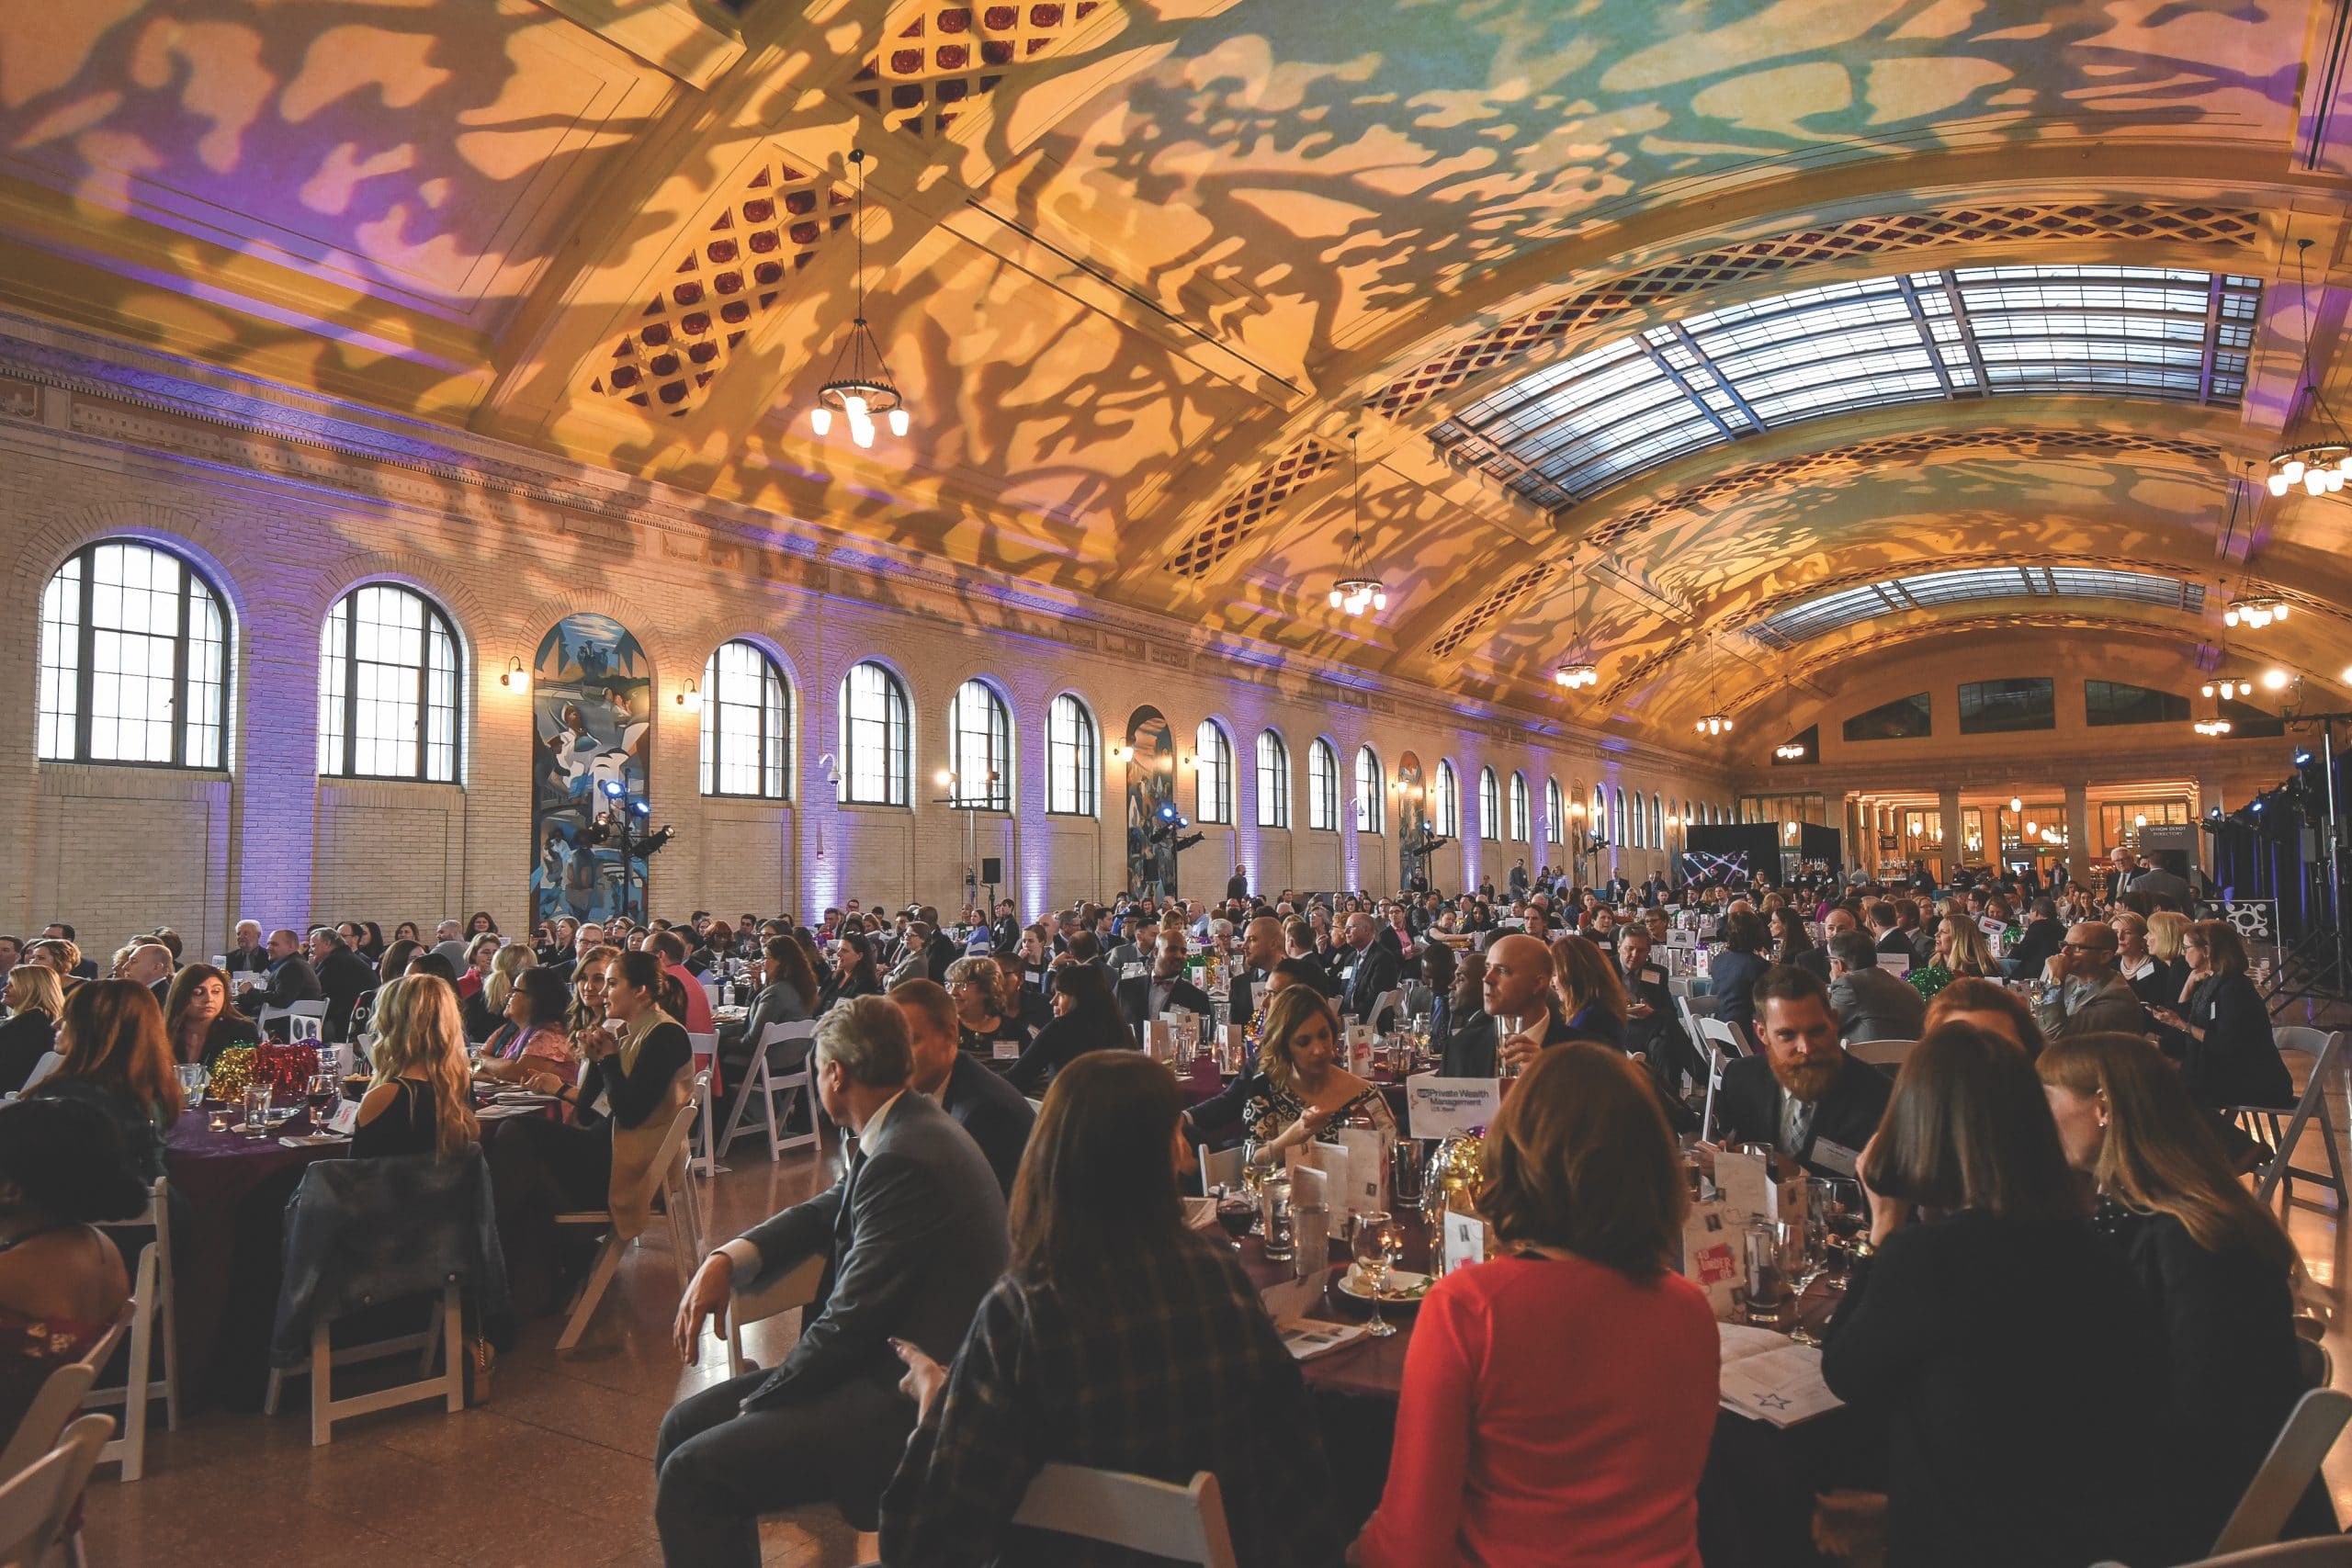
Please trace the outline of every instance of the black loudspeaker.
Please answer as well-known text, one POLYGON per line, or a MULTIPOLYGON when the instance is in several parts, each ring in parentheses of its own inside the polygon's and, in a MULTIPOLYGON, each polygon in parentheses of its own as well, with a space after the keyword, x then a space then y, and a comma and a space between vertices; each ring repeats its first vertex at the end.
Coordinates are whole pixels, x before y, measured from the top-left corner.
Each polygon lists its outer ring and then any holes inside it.
POLYGON ((994 857, 987 857, 982 860, 980 880, 984 883, 993 885, 1002 881, 1002 867, 1001 859, 994 857))

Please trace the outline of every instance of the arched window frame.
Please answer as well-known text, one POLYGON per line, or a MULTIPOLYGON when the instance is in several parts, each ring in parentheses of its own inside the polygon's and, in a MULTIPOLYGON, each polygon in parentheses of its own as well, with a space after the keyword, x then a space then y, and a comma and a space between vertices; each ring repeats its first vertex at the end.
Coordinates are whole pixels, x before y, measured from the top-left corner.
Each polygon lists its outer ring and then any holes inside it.
MULTIPOLYGON (((1639 792, 1634 792, 1632 795, 1627 843, 1630 848, 1640 849, 1647 846, 1646 820, 1643 797, 1639 792)), ((1621 805, 1625 792, 1620 787, 1621 805)))
POLYGON ((1651 838, 1652 848, 1663 851, 1668 847, 1663 798, 1656 792, 1652 792, 1649 802, 1651 838))
POLYGON ((378 580, 354 586, 332 606, 322 626, 317 739, 320 775, 450 784, 458 782, 462 688, 460 644, 449 615, 433 598, 402 582, 378 580))
POLYGON ((1515 771, 1511 776, 1510 804, 1511 838, 1516 842, 1526 843, 1532 841, 1530 789, 1523 773, 1515 771))
POLYGON ((1055 697, 1048 709, 1046 760, 1046 814, 1092 818, 1099 814, 1102 758, 1099 728, 1089 706, 1073 694, 1065 693, 1055 697))
POLYGON ((1009 812, 1013 795, 1013 729, 1010 706, 995 686, 977 676, 963 681, 951 697, 946 713, 951 805, 954 808, 1009 812))
POLYGON ((231 632, 224 597, 192 559, 167 546, 139 538, 114 537, 85 544, 61 564, 44 588, 36 695, 36 755, 41 761, 209 771, 226 766, 231 632), (103 625, 96 603, 102 593, 122 610, 137 604, 153 613, 144 624, 103 625), (119 697, 131 690, 145 695, 144 711, 125 712, 119 697), (100 712, 101 683, 116 699, 111 712, 100 712), (168 669, 155 674, 153 653, 165 650, 168 669), (168 581, 158 582, 157 561, 169 564, 168 581))
POLYGON ((1354 822, 1358 833, 1379 834, 1384 831, 1385 812, 1382 798, 1385 789, 1385 770, 1375 751, 1368 745, 1362 745, 1355 756, 1354 822))
POLYGON ((910 807, 912 764, 910 707, 905 685, 894 671, 877 660, 865 660, 854 664, 842 677, 840 691, 840 800, 844 804, 910 807))
POLYGON ((1502 829, 1501 799, 1498 781, 1492 766, 1482 766, 1478 781, 1478 832, 1482 841, 1500 842, 1502 829))
POLYGON ((699 764, 700 790, 705 796, 788 800, 791 796, 792 693, 777 661, 763 648, 738 637, 718 645, 707 658, 698 690, 701 696, 699 764))
POLYGON ((1287 830, 1291 824, 1290 764, 1288 748, 1277 731, 1270 728, 1260 732, 1255 742, 1256 782, 1256 818, 1258 827, 1287 830))
POLYGON ((1308 781, 1308 827, 1311 831, 1338 831, 1340 827, 1340 784, 1336 750, 1327 739, 1318 736, 1310 746, 1308 781))
POLYGON ((1196 730, 1194 763, 1196 794, 1194 817, 1197 821, 1230 826, 1235 820, 1235 773, 1232 743, 1223 727, 1214 719, 1204 719, 1196 730))
POLYGON ((1457 840, 1461 837, 1460 806, 1458 778, 1450 762, 1440 759, 1435 783, 1435 831, 1442 838, 1457 840))
POLYGON ((1546 818, 1549 844, 1555 849, 1565 842, 1567 827, 1564 795, 1556 776, 1546 776, 1546 818))

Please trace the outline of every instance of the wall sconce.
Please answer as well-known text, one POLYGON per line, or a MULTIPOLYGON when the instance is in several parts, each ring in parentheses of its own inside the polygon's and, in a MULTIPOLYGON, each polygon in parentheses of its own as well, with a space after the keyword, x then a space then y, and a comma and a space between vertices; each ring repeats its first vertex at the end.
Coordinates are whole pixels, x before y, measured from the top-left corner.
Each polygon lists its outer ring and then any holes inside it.
POLYGON ((2147 826, 2148 818, 2144 813, 2134 815, 2133 825, 2135 829, 2143 829, 2147 826))
POLYGON ((1182 765, 1186 768, 1195 768, 1199 765, 1195 754, 1188 751, 1183 753, 1182 757, 1182 765))
POLYGON ((681 708, 689 713, 697 713, 701 710, 703 700, 695 681, 689 679, 676 696, 675 701, 681 708))
POLYGON ((2020 797, 2013 796, 2008 803, 2008 809, 2012 814, 2021 812, 2024 807, 2020 797))
POLYGON ((1586 817, 1587 809, 1583 802, 1579 801, 1569 807, 1570 815, 1577 819, 1586 817))
POLYGON ((531 674, 525 670, 518 658, 512 658, 508 670, 499 676, 502 686, 518 694, 527 694, 531 684, 531 674))
POLYGON ((1111 761, 1117 763, 1125 763, 1132 757, 1132 749, 1124 742, 1113 741, 1109 749, 1109 756, 1111 761))

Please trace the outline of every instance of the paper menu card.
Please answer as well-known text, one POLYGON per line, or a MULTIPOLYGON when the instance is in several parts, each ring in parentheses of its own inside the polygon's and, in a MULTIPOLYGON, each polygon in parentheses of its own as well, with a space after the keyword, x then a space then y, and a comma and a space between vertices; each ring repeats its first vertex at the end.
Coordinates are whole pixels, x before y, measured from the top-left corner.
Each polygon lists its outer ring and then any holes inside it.
POLYGON ((1410 1077, 1407 1081, 1407 1128, 1415 1139, 1438 1139, 1477 1132, 1491 1124, 1499 1111, 1500 1081, 1495 1077, 1448 1078, 1432 1072, 1410 1077))
POLYGON ((1352 1180, 1351 1150, 1343 1144, 1317 1143, 1293 1148, 1289 1153, 1294 1187, 1294 1208, 1304 1201, 1299 1197, 1298 1178, 1301 1169, 1317 1172, 1329 1214, 1329 1235, 1335 1238, 1346 1235, 1348 1216, 1358 1208, 1370 1206, 1357 1202, 1358 1185, 1352 1180))
POLYGON ((1827 1389, 1821 1376, 1821 1353, 1816 1347, 1798 1345, 1771 1330, 1738 1325, 1720 1324, 1720 1402, 1724 1408, 1779 1427, 1790 1427, 1840 1406, 1842 1402, 1827 1389))
POLYGON ((1363 1339, 1364 1332, 1362 1325, 1318 1320, 1309 1314, 1321 1303, 1324 1280, 1319 1279, 1275 1283, 1261 1291, 1261 1301, 1294 1358, 1303 1361, 1363 1339))
POLYGON ((1448 1210, 1444 1216, 1442 1247, 1446 1270, 1450 1272, 1459 1268, 1483 1261, 1485 1258, 1485 1222, 1475 1213, 1463 1213, 1448 1210))

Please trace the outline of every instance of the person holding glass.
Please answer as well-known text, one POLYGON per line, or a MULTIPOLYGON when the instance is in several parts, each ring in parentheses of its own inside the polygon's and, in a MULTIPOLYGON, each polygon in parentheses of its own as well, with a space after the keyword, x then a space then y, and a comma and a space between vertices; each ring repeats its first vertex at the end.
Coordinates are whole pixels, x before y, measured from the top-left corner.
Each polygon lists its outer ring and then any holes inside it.
POLYGON ((1487 1135, 1478 1210, 1493 1223, 1503 1254, 1439 1279, 1422 1301, 1407 1354, 1393 1454, 1380 1505, 1348 1554, 1361 1568, 1418 1568, 1440 1562, 1690 1568, 1697 1562, 1697 1489, 1717 1416, 1719 1333, 1704 1293, 1664 1265, 1677 1248, 1689 1198, 1676 1148, 1648 1080, 1631 1061, 1601 1045, 1574 1042, 1544 1051, 1520 1077, 1487 1135))
POLYGON ((1550 943, 1554 991, 1569 1038, 1600 1043, 1623 1052, 1626 1043, 1629 1000, 1616 966, 1605 951, 1591 939, 1571 933, 1550 943))
POLYGON ((1397 1136, 1394 1115, 1379 1088, 1340 1066, 1341 1032, 1339 1018, 1329 1000, 1309 985, 1286 984, 1261 1012, 1261 1031, 1255 1064, 1216 1096, 1193 1108, 1186 1115, 1187 1128, 1215 1129, 1238 1117, 1261 1156, 1275 1159, 1283 1150, 1313 1142, 1332 1126, 1359 1122, 1381 1132, 1385 1142, 1397 1136))
MULTIPOLYGON (((2160 1314, 2168 1370, 2165 1438, 2157 1445, 2166 1470, 2165 1493, 2179 1511, 2184 1547, 2213 1542, 2307 1385, 2294 1326, 2295 1288, 2301 1270, 2295 1247, 2276 1219, 2238 1180, 2211 1127, 2167 1062, 2136 1035, 2080 1035, 2053 1044, 2036 1063, 2068 1164, 2098 1194, 2094 1226, 2114 1243, 2160 1314)), ((2337 1528, 2323 1485, 2315 1481, 2290 1522, 2290 1536, 2333 1534, 2337 1528)))
POLYGON ((1962 1023, 1931 1029, 1905 1061, 1877 1132, 1859 1161, 1874 1255, 1857 1262, 1826 1336, 1820 1370, 1830 1391, 1884 1423, 1889 1567, 2075 1568, 2092 1562, 2177 1562, 2158 1483, 2156 1440, 2165 1393, 2165 1366, 2156 1314, 2120 1260, 2093 1234, 2033 1066, 2011 1041, 1962 1023))
MULTIPOLYGON (((1170 1069, 1133 1051, 1096 1051, 1071 1062, 1048 1089, 1012 1193, 1010 1268, 981 1303, 951 1367, 943 1368, 912 1344, 897 1345, 921 1416, 880 1504, 882 1560, 943 1568, 1070 1561, 1068 1544, 1012 1524, 1031 1479, 1048 1461, 1137 1473, 1181 1484, 1204 1469, 1216 1476, 1237 1562, 1321 1568, 1337 1561, 1343 1540, 1318 1431, 1298 1370, 1230 1249, 1185 1226, 1176 1172, 1193 1163, 1181 1127, 1181 1093, 1170 1069)), ((1315 993, 1293 985, 1272 1005, 1315 993)))
POLYGON ((258 1044, 262 1036, 256 1024, 237 1011, 230 998, 230 980, 223 972, 206 963, 185 965, 174 978, 164 1004, 166 1031, 176 1064, 200 1065, 209 1070, 224 1049, 258 1044))

